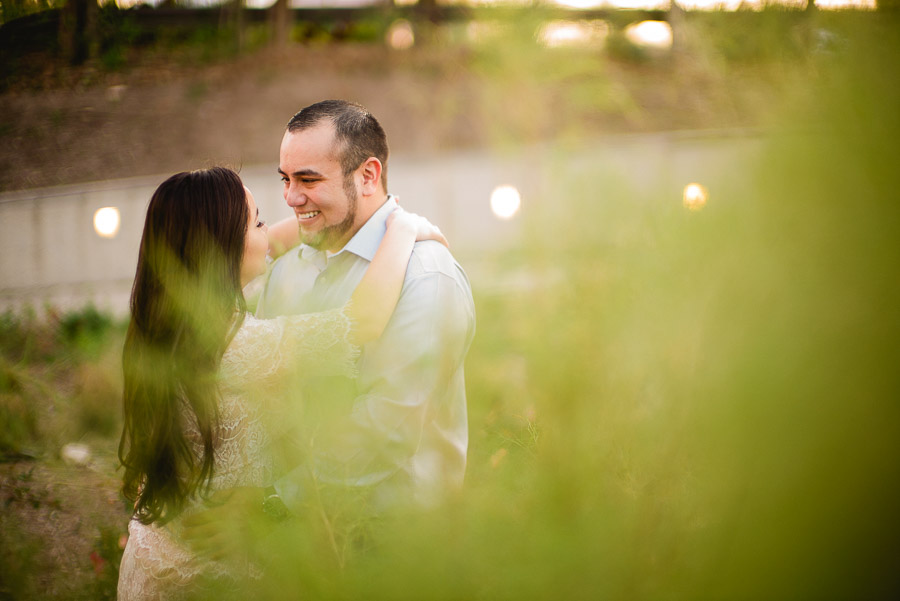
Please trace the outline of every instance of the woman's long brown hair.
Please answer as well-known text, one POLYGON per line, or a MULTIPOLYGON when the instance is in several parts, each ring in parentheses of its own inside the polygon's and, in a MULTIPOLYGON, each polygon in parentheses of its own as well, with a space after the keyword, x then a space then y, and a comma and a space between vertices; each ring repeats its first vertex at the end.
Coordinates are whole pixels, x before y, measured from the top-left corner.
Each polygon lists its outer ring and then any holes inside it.
POLYGON ((218 390, 215 378, 225 349, 242 321, 246 306, 241 289, 240 273, 249 214, 244 187, 237 173, 220 167, 176 174, 161 184, 153 194, 148 208, 130 303, 131 317, 123 352, 124 390, 124 426, 118 454, 125 470, 122 492, 135 503, 135 517, 144 523, 165 522, 180 513, 189 497, 207 490, 214 471, 214 452, 218 422, 218 390), (194 421, 201 440, 189 437, 188 419, 194 421))

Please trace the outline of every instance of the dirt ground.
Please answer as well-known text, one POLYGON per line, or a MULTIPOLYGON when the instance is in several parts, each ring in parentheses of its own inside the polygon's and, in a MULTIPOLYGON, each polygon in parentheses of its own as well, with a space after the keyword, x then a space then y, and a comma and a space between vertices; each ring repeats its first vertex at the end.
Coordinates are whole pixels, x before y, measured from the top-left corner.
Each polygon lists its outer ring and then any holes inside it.
POLYGON ((66 71, 37 56, 0 95, 0 191, 172 172, 223 163, 236 166, 275 161, 284 124, 300 107, 325 98, 342 97, 363 103, 379 118, 388 133, 392 151, 407 154, 489 145, 511 145, 574 135, 584 136, 615 132, 710 128, 755 125, 760 121, 760 100, 772 91, 760 78, 745 86, 741 72, 724 75, 688 58, 615 62, 590 53, 544 55, 543 63, 532 65, 530 57, 488 56, 464 47, 425 47, 402 53, 376 44, 295 45, 286 50, 262 49, 246 56, 209 61, 190 56, 141 55, 121 71, 107 71, 93 64, 66 71))
POLYGON ((16 461, 0 464, 0 556, 5 574, 0 575, 0 599, 95 599, 114 598, 118 563, 126 532, 128 513, 118 491, 120 479, 116 478, 112 454, 101 452, 87 466, 72 466, 53 461, 16 461))

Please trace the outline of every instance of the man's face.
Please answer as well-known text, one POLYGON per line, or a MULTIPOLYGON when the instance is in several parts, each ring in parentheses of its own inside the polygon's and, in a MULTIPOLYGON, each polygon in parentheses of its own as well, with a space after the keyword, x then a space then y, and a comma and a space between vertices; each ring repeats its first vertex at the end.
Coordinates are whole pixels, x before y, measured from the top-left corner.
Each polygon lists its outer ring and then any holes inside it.
POLYGON ((353 174, 344 179, 335 146, 333 125, 325 122, 301 131, 285 133, 281 146, 279 172, 284 183, 283 195, 287 204, 293 209, 299 224, 301 239, 304 243, 322 250, 337 251, 357 232, 361 224, 357 224, 357 192, 353 174))

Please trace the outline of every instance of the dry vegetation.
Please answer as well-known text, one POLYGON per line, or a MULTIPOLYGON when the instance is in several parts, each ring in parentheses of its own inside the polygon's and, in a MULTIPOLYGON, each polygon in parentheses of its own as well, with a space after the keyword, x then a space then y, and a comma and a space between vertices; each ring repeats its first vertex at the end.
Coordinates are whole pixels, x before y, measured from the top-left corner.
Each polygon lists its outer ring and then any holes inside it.
POLYGON ((283 50, 261 47, 242 55, 208 50, 200 41, 173 47, 146 46, 124 49, 113 69, 99 60, 76 68, 67 68, 47 52, 20 57, 8 70, 0 101, 0 191, 167 172, 216 163, 253 164, 272 161, 284 123, 300 107, 328 96, 355 99, 370 108, 386 126, 394 152, 417 153, 486 145, 517 145, 532 141, 620 132, 765 126, 775 104, 806 67, 797 32, 810 27, 800 16, 791 15, 775 25, 787 35, 777 48, 760 48, 750 35, 759 23, 742 24, 745 40, 722 45, 706 22, 688 23, 679 31, 677 52, 651 54, 630 47, 613 33, 606 47, 543 49, 535 43, 533 33, 539 21, 509 22, 492 43, 473 44, 445 32, 406 51, 391 50, 381 43, 293 44, 283 50))

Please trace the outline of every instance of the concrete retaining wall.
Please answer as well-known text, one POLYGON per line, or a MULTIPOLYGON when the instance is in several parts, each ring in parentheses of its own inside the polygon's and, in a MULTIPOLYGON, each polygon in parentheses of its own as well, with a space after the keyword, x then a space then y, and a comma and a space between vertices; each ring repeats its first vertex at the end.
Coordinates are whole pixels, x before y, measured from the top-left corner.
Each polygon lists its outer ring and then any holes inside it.
MULTIPOLYGON (((514 184, 521 193, 523 216, 531 210, 565 209, 565 199, 558 197, 560 171, 547 167, 556 161, 584 174, 596 174, 596 190, 585 191, 602 202, 604 189, 614 185, 638 190, 657 189, 679 203, 682 187, 693 180, 705 183, 714 194, 716 182, 746 175, 748 162, 759 149, 759 139, 753 136, 692 133, 633 136, 616 136, 574 151, 545 146, 533 147, 502 154, 482 150, 424 157, 392 156, 389 173, 389 190, 400 197, 402 206, 431 218, 448 235, 455 253, 478 285, 481 258, 512 243, 519 237, 521 216, 504 222, 490 212, 489 200, 492 189, 501 184, 514 184)), ((88 302, 123 315, 127 306, 147 203, 154 190, 169 174, 156 176, 5 193, 0 194, 0 309, 49 303, 64 309, 81 306, 88 302), (109 239, 96 235, 92 222, 95 210, 108 206, 118 207, 122 224, 116 237, 109 239)), ((264 219, 271 223, 290 214, 281 197, 281 183, 274 163, 243 168, 241 175, 255 196, 264 219)))

